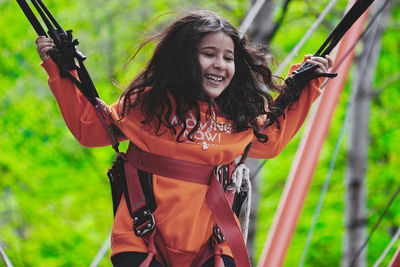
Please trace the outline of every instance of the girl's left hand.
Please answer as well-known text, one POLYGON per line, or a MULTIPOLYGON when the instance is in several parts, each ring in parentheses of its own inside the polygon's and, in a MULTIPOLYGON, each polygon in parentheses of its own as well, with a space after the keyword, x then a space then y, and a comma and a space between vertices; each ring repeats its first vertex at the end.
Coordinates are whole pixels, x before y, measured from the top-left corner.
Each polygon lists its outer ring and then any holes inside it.
POLYGON ((317 65, 320 67, 316 69, 317 74, 318 73, 328 73, 329 69, 332 67, 333 63, 331 57, 328 55, 325 56, 325 58, 321 57, 316 57, 310 54, 305 56, 306 60, 306 63, 308 63, 312 65, 317 65))

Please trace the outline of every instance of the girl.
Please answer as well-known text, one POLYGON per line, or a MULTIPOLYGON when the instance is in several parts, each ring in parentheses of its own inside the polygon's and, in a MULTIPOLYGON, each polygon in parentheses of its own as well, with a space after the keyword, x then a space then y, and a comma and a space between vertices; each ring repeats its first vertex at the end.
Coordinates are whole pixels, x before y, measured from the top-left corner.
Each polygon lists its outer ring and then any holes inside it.
MULTIPOLYGON (((319 86, 322 79, 312 80, 302 91, 300 97, 283 110, 285 115, 277 118, 271 106, 273 102, 271 95, 262 89, 265 85, 269 90, 291 95, 284 86, 277 84, 266 62, 266 54, 239 35, 236 29, 225 19, 211 12, 197 11, 188 14, 177 20, 163 32, 149 41, 159 40, 154 52, 145 70, 135 77, 116 103, 106 107, 111 116, 106 123, 116 125, 119 131, 118 140, 129 140, 131 144, 124 158, 126 176, 143 176, 143 172, 151 177, 151 188, 154 194, 155 210, 151 214, 155 223, 144 235, 133 226, 138 219, 131 216, 127 207, 135 203, 122 198, 117 209, 113 226, 111 244, 112 252, 111 259, 114 266, 239 266, 249 266, 246 252, 239 248, 244 241, 235 239, 237 225, 234 221, 225 223, 225 219, 232 215, 223 215, 220 205, 225 199, 212 200, 221 190, 214 185, 215 177, 210 180, 210 174, 200 175, 203 169, 213 170, 218 166, 229 164, 241 155, 248 144, 255 140, 249 156, 255 158, 272 158, 279 154, 296 133, 306 117, 312 103, 320 94, 319 86), (268 119, 276 122, 266 129, 261 127, 268 119), (200 182, 197 177, 201 175, 205 176, 207 182, 200 182), (163 171, 175 167, 174 173, 163 171), (134 168, 131 174, 128 168, 134 168)), ((60 77, 57 66, 47 53, 53 46, 51 38, 39 37, 36 42, 42 65, 49 75, 49 85, 57 101, 65 121, 71 132, 82 145, 90 147, 111 145, 94 108, 78 90, 70 80, 60 77)), ((327 72, 332 64, 330 58, 314 57, 307 55, 304 62, 319 66, 316 72, 327 72)), ((300 66, 294 65, 290 73, 300 66)))

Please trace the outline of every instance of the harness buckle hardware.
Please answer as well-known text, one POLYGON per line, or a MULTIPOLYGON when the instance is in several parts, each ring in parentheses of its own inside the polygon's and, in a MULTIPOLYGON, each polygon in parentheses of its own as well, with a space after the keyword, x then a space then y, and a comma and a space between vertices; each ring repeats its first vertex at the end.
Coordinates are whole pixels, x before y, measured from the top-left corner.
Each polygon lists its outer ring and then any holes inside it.
POLYGON ((229 171, 229 165, 218 165, 215 172, 218 179, 221 185, 224 190, 225 191, 227 187, 230 182, 229 171))
POLYGON ((134 216, 134 221, 133 225, 134 231, 136 236, 141 237, 143 236, 150 231, 154 229, 155 225, 155 220, 153 215, 150 210, 143 210, 145 211, 140 211, 135 213, 134 216))
POLYGON ((219 227, 217 226, 219 225, 215 225, 213 228, 213 237, 217 243, 222 243, 226 241, 226 239, 223 234, 219 227))

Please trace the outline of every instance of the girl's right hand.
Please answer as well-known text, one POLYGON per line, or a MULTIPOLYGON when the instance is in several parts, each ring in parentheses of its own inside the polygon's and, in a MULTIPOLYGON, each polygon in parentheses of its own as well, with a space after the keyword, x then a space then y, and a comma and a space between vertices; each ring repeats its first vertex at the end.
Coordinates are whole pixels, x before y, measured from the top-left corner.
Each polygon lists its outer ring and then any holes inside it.
POLYGON ((40 57, 42 61, 46 61, 50 56, 48 55, 48 51, 51 50, 54 45, 53 40, 44 36, 39 36, 36 40, 35 42, 37 46, 37 50, 40 57))

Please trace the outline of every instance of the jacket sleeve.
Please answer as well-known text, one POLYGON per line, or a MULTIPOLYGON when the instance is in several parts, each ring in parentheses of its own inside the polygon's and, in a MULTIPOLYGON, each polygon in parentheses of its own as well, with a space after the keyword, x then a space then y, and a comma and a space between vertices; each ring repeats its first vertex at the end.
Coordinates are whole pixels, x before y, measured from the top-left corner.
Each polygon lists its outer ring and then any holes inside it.
MULTIPOLYGON (((280 125, 280 129, 277 128, 275 123, 262 132, 268 136, 268 141, 265 143, 255 142, 250 152, 249 157, 258 158, 266 158, 264 159, 272 158, 278 155, 296 134, 302 125, 308 114, 312 104, 317 97, 321 94, 321 90, 319 88, 322 82, 325 78, 311 80, 303 90, 298 101, 288 110, 285 111, 285 117, 281 116, 279 119, 280 125)), ((292 65, 289 72, 289 75, 295 70, 300 67, 301 64, 292 65)))
MULTIPOLYGON (((100 121, 97 113, 92 105, 69 78, 60 77, 58 67, 51 58, 50 58, 41 64, 48 74, 48 83, 51 90, 56 99, 62 115, 65 122, 70 131, 80 144, 87 147, 96 147, 110 145, 110 141, 104 128, 100 121)), ((117 103, 110 106, 106 106, 113 118, 119 117, 118 116, 116 111, 117 103)), ((77 78, 77 73, 73 70, 72 74, 77 78)), ((111 123, 108 119, 106 123, 111 123)))

